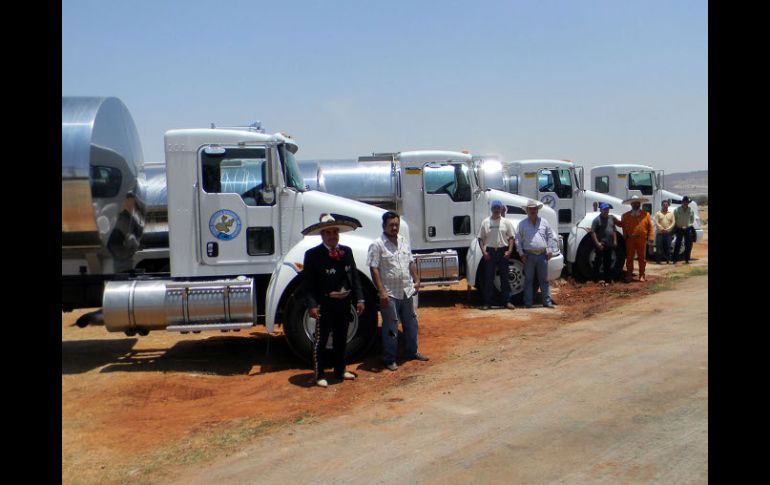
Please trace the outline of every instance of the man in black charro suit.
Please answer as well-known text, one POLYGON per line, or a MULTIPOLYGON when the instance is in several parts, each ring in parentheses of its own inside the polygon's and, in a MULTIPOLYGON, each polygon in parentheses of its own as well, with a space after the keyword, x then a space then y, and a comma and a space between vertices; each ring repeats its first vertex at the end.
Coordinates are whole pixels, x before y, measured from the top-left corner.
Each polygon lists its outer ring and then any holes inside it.
POLYGON ((354 230, 359 226, 351 221, 337 221, 328 214, 323 214, 319 223, 310 226, 302 231, 303 235, 321 235, 323 243, 305 252, 303 272, 303 288, 308 308, 309 316, 316 319, 313 348, 313 358, 316 384, 321 387, 327 387, 328 383, 324 375, 325 368, 333 367, 335 376, 338 380, 355 379, 356 375, 345 370, 345 355, 351 303, 355 301, 356 313, 360 316, 364 310, 364 297, 351 248, 343 245, 339 245, 339 233, 354 230), (326 362, 324 350, 330 331, 333 335, 333 345, 330 362, 326 362))

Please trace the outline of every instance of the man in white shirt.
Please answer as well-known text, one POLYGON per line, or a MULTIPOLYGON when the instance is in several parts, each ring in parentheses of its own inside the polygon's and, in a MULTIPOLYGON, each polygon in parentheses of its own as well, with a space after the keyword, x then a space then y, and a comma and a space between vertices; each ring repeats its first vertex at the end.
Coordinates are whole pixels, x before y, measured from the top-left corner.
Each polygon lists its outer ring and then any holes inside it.
POLYGON ((500 278, 501 294, 500 306, 513 310, 515 306, 509 301, 511 296, 511 288, 509 278, 509 261, 512 255, 514 242, 514 232, 513 225, 502 215, 505 208, 501 201, 495 199, 491 204, 491 215, 482 221, 477 238, 484 259, 483 300, 482 310, 488 310, 492 304, 492 299, 495 273, 497 272, 500 278))
POLYGON ((413 295, 419 291, 420 283, 415 261, 408 243, 404 237, 399 234, 400 217, 397 213, 389 211, 383 214, 383 234, 370 245, 367 260, 379 296, 382 319, 383 360, 386 367, 392 371, 397 370, 396 355, 398 336, 398 322, 400 318, 406 340, 406 352, 408 360, 428 361, 428 357, 418 352, 418 323, 413 302, 413 295))
POLYGON ((547 220, 538 216, 538 212, 543 204, 533 200, 529 200, 526 207, 528 217, 520 222, 517 229, 516 245, 524 267, 524 303, 526 308, 531 308, 533 303, 533 286, 534 278, 537 277, 542 295, 543 307, 554 308, 550 293, 549 283, 547 279, 547 265, 553 253, 553 247, 557 244, 554 233, 547 220))

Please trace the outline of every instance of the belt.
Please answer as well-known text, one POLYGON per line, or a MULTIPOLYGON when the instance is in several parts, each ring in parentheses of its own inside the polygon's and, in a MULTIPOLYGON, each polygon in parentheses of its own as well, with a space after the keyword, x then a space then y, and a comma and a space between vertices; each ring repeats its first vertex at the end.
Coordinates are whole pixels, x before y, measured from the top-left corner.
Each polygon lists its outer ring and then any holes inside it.
POLYGON ((350 294, 350 290, 346 290, 342 292, 336 291, 331 292, 325 295, 325 296, 333 299, 337 299, 341 300, 346 299, 349 295, 350 294))
POLYGON ((535 255, 540 255, 544 253, 545 253, 545 249, 531 249, 524 251, 528 254, 535 255))

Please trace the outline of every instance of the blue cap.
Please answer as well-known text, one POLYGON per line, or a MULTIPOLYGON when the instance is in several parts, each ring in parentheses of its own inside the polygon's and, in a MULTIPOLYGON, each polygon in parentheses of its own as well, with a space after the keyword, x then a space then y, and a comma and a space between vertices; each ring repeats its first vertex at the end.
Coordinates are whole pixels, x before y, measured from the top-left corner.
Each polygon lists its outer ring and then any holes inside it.
POLYGON ((613 206, 605 202, 603 202, 599 204, 599 208, 600 210, 605 209, 612 209, 613 207, 613 206))
POLYGON ((491 209, 497 209, 495 208, 501 209, 505 208, 504 207, 503 203, 499 200, 493 200, 491 204, 491 209))

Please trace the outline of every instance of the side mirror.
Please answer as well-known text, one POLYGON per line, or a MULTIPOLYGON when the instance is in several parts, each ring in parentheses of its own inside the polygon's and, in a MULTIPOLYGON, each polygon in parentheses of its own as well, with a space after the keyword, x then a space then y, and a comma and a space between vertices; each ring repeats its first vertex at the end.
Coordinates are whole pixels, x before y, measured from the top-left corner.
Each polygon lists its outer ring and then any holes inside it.
POLYGON ((577 189, 580 190, 585 190, 584 185, 584 169, 582 166, 578 166, 576 167, 575 168, 575 172, 577 189))
POLYGON ((273 204, 275 200, 275 193, 274 188, 270 186, 260 190, 260 196, 265 203, 269 205, 273 204))

